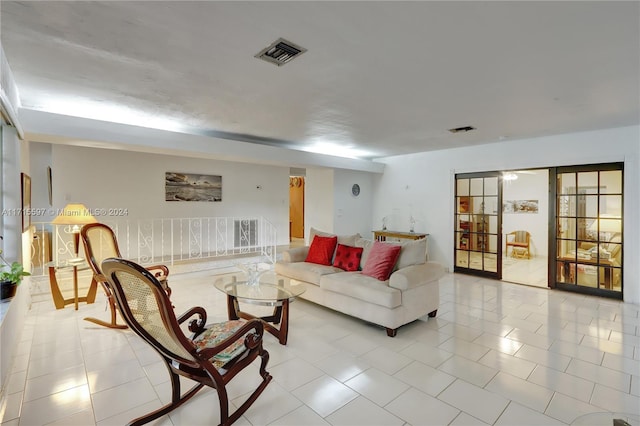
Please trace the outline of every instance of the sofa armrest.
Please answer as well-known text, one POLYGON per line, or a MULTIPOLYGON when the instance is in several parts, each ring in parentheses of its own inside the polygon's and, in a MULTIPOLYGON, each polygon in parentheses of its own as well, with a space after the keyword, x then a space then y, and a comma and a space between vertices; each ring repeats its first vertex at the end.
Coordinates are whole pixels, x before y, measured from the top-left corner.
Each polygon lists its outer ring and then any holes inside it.
POLYGON ((298 262, 304 262, 308 254, 309 250, 309 246, 305 246, 303 247, 298 247, 284 251, 283 254, 283 262, 291 263, 298 262))
POLYGON ((389 286, 401 290, 406 290, 427 284, 428 283, 439 280, 444 274, 444 267, 438 262, 429 261, 423 264, 409 266, 398 270, 391 275, 389 281, 389 286))

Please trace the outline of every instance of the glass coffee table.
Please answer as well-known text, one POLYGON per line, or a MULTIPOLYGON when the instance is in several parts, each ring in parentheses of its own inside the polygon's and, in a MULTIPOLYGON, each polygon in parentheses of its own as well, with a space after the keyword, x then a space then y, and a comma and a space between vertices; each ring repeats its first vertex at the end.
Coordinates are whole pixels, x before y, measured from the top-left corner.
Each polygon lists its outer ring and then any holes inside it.
POLYGON ((248 319, 258 318, 263 321, 265 330, 278 338, 280 344, 286 345, 288 336, 289 318, 289 304, 304 292, 306 288, 301 284, 293 283, 287 278, 280 276, 273 272, 266 272, 253 282, 236 280, 235 276, 229 280, 221 279, 216 280, 215 287, 227 295, 228 316, 231 321, 239 318, 248 319), (239 302, 257 305, 274 307, 273 314, 266 316, 258 317, 240 310, 239 302), (279 328, 273 326, 280 324, 279 328))

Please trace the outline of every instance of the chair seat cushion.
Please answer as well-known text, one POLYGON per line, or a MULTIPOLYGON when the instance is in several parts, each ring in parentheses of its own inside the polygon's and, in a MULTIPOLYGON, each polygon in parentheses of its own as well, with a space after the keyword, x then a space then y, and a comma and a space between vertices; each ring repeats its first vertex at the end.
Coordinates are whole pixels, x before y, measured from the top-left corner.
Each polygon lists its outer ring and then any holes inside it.
POLYGON ((360 272, 342 272, 323 276, 320 283, 320 287, 324 290, 328 292, 336 293, 371 304, 382 306, 389 309, 394 309, 402 304, 402 293, 398 288, 390 288, 387 281, 380 281, 375 278, 367 276, 360 272))
MULTIPOLYGON (((208 325, 206 330, 196 338, 193 341, 199 351, 208 348, 214 347, 234 333, 244 324, 244 320, 232 320, 224 322, 208 325)), ((214 356, 211 360, 215 367, 219 369, 232 360, 241 354, 246 350, 244 343, 244 336, 238 339, 224 350, 214 356)))
POLYGON ((343 270, 337 267, 321 265, 305 262, 296 262, 292 263, 282 262, 278 262, 275 266, 275 272, 281 275, 284 275, 292 279, 303 281, 317 285, 319 285, 322 276, 339 272, 343 272, 343 270))

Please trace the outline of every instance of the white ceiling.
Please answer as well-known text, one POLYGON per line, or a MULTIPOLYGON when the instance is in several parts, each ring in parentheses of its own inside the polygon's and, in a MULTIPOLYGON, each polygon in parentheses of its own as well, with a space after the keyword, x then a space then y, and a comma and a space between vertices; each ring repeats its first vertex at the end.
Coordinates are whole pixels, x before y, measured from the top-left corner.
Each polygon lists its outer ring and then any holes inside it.
POLYGON ((127 123, 144 113, 155 118, 160 127, 170 128, 177 121, 185 132, 301 148, 321 141, 367 152, 369 158, 638 124, 640 115, 640 3, 603 1, 531 2, 428 2, 298 2, 136 1, 80 2, 37 1, 17 2, 1 0, 1 41, 18 86, 23 108, 127 123), (281 68, 253 57, 258 51, 281 36, 309 50, 281 68), (473 132, 452 134, 446 129, 470 125, 478 128, 473 132), (124 108, 124 118, 114 107, 124 108))

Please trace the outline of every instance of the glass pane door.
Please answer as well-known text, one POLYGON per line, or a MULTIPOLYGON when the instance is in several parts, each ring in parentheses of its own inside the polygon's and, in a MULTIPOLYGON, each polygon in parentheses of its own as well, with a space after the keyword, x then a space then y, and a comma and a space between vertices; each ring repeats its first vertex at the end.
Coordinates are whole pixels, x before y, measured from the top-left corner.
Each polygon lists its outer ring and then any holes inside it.
POLYGON ((556 287, 564 289, 618 298, 622 299, 622 261, 623 243, 622 239, 623 219, 623 175, 622 164, 602 165, 558 168, 556 172, 556 184, 555 277, 556 287))
POLYGON ((479 275, 500 279, 501 271, 501 256, 500 225, 501 221, 499 210, 501 203, 501 190, 499 174, 495 172, 484 173, 456 175, 455 216, 455 271, 473 273, 479 275))

